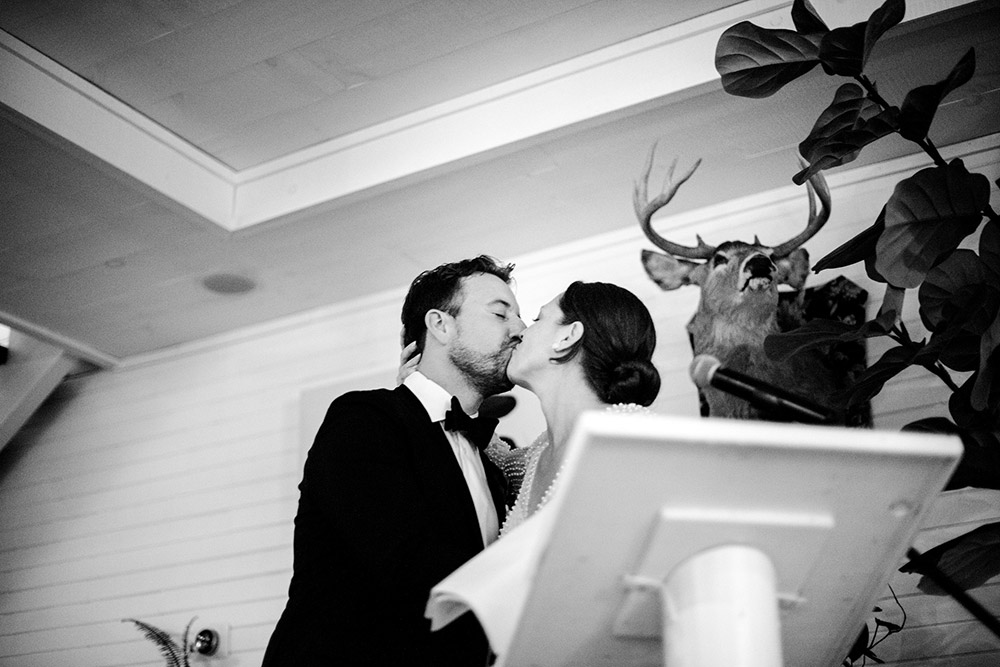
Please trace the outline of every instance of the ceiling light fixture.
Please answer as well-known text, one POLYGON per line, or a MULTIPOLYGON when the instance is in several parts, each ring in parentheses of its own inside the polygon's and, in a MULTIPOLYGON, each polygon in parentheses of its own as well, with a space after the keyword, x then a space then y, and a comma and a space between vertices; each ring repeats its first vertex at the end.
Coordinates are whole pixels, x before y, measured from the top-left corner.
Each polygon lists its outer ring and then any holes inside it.
POLYGON ((229 295, 246 293, 252 290, 256 287, 256 283, 247 277, 236 274, 226 273, 219 273, 206 277, 202 282, 205 288, 216 293, 229 295))
POLYGON ((9 357, 9 352, 11 329, 5 325, 0 324, 0 365, 6 364, 9 357))

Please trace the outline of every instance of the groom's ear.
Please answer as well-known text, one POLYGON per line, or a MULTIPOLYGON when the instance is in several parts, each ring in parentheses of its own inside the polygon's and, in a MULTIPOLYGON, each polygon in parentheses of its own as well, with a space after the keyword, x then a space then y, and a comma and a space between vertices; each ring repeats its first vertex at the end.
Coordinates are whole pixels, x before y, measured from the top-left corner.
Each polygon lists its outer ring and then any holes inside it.
POLYGON ((436 309, 431 309, 426 312, 424 320, 428 335, 434 338, 439 344, 444 345, 448 342, 454 329, 454 319, 446 312, 436 309))

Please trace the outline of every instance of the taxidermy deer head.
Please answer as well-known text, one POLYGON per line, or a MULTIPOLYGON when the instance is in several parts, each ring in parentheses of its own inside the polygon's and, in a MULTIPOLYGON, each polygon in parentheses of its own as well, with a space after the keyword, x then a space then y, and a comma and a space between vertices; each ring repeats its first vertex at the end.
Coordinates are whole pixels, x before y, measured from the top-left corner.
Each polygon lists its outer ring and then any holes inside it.
MULTIPOLYGON (((687 326, 694 354, 707 354, 716 357, 725 367, 795 390, 803 383, 787 384, 797 376, 793 369, 781 368, 767 358, 763 346, 766 336, 777 332, 778 284, 787 284, 797 291, 803 287, 809 270, 808 254, 801 246, 825 224, 830 214, 830 194, 820 172, 807 183, 810 211, 805 229, 792 238, 773 246, 764 245, 755 237, 754 242, 727 241, 717 246, 708 245, 699 236, 695 247, 676 244, 659 235, 652 227, 652 216, 669 203, 681 185, 691 177, 700 164, 700 159, 674 180, 676 161, 671 165, 663 191, 650 201, 647 192, 655 155, 655 145, 650 153, 643 175, 636 184, 634 198, 636 215, 647 238, 665 254, 643 249, 642 261, 648 275, 665 291, 688 285, 698 285, 701 289, 701 299, 697 310, 687 326), (816 193, 821 203, 820 211, 816 207, 816 193)), ((746 402, 713 389, 704 391, 709 413, 712 417, 760 418, 746 402)), ((816 398, 816 391, 802 391, 805 395, 816 398)))

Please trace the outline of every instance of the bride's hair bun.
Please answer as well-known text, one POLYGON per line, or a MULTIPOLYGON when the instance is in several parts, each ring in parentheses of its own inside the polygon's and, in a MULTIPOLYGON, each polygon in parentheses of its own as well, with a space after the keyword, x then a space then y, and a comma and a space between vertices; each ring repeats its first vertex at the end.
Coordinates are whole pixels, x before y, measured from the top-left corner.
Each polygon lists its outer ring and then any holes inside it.
POLYGON ((621 403, 634 403, 645 406, 650 405, 657 396, 660 386, 660 377, 657 370, 650 361, 641 359, 622 361, 610 372, 607 385, 603 394, 605 402, 610 404, 621 403))

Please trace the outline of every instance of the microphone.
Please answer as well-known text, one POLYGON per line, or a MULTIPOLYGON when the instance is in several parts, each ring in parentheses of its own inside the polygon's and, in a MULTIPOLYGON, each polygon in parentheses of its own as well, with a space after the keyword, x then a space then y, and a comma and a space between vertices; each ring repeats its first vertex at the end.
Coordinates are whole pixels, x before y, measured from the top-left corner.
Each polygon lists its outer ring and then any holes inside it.
POLYGON ((691 377, 697 387, 702 390, 710 386, 745 400, 757 409, 798 422, 807 423, 828 423, 831 419, 831 413, 806 399, 757 379, 723 367, 718 359, 710 355, 702 355, 694 357, 689 369, 691 377))

